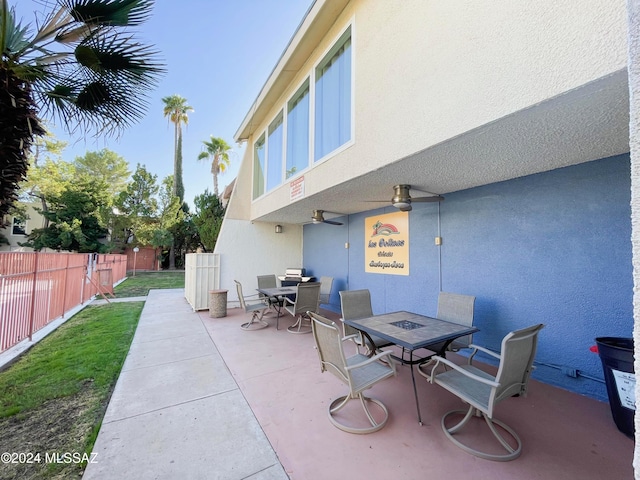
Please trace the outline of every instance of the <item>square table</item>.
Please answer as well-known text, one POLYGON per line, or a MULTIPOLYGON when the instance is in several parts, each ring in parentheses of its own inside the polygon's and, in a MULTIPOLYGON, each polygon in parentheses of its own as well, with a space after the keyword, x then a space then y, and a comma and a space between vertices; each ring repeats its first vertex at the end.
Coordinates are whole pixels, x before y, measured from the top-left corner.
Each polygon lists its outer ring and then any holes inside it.
MULTIPOLYGON (((410 366, 419 424, 422 424, 413 366, 426 360, 426 358, 413 359, 413 351, 435 344, 444 342, 440 350, 435 353, 444 357, 447 348, 451 342, 457 338, 471 334, 478 331, 477 327, 461 325, 406 311, 399 311, 357 319, 344 320, 344 323, 361 331, 367 336, 372 335, 379 337, 403 348, 403 357, 392 357, 410 366), (404 360, 404 350, 409 350, 409 360, 404 360)), ((373 344, 369 336, 369 341, 373 344)))

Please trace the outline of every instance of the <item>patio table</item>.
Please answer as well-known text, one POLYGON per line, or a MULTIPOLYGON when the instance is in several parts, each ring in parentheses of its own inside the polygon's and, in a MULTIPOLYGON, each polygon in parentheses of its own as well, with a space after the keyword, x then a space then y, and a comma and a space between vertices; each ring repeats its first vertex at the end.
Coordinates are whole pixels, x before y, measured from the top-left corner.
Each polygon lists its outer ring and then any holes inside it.
POLYGON ((413 386, 419 424, 422 425, 419 403, 414 373, 414 365, 424 362, 428 357, 414 358, 414 351, 423 348, 427 348, 431 345, 443 342, 441 349, 435 352, 437 355, 444 356, 448 346, 455 339, 479 331, 476 327, 465 326, 426 316, 406 311, 399 311, 358 319, 344 320, 344 323, 361 331, 373 345, 370 335, 379 337, 403 348, 402 358, 392 354, 392 357, 404 364, 410 365, 413 386), (409 352, 409 360, 404 359, 405 350, 409 352))
POLYGON ((277 323, 281 314, 282 307, 279 301, 280 297, 287 296, 291 297, 297 295, 297 286, 284 286, 282 287, 258 288, 257 291, 262 294, 269 298, 273 298, 275 300, 272 304, 277 312, 276 325, 277 327, 277 323))

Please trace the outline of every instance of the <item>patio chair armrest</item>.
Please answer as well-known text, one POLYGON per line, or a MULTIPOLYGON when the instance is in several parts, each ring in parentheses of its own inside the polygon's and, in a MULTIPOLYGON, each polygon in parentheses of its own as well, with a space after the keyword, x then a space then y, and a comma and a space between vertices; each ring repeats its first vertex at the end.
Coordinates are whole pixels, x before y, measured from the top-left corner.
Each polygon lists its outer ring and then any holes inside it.
MULTIPOLYGON (((429 382, 433 384, 436 376, 435 371, 439 365, 441 363, 453 369, 463 375, 474 380, 492 387, 495 388, 500 385, 498 382, 490 380, 484 377, 475 374, 453 362, 445 358, 437 356, 432 357, 436 362, 431 371, 430 377, 428 378, 429 382)), ((419 373, 421 371, 418 369, 419 373)))
POLYGON ((285 296, 286 297, 283 297, 284 302, 293 305, 296 303, 290 299, 289 298, 285 296))
POLYGON ((395 374, 396 369, 395 364, 391 358, 392 352, 390 351, 379 351, 381 352, 368 358, 368 359, 357 364, 351 365, 346 367, 347 371, 361 367, 378 361, 386 357, 386 363, 392 368, 395 374))
POLYGON ((501 354, 497 353, 479 345, 471 344, 467 347, 472 349, 473 350, 469 357, 469 363, 471 363, 473 359, 477 352, 482 352, 499 360, 501 359, 501 354))
POLYGON ((354 340, 359 338, 359 335, 357 334, 351 334, 341 338, 342 341, 349 340, 354 340))

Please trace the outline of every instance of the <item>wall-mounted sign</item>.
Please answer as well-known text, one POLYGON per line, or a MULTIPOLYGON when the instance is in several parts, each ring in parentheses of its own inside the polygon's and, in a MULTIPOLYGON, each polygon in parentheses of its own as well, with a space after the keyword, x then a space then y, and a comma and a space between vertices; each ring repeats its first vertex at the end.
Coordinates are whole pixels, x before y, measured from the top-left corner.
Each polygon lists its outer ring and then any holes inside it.
POLYGON ((290 202, 300 199, 304 197, 304 176, 301 176, 289 183, 290 189, 290 202))
POLYGON ((373 273, 399 275, 409 275, 409 229, 408 212, 398 212, 369 217, 365 218, 365 272, 373 273))

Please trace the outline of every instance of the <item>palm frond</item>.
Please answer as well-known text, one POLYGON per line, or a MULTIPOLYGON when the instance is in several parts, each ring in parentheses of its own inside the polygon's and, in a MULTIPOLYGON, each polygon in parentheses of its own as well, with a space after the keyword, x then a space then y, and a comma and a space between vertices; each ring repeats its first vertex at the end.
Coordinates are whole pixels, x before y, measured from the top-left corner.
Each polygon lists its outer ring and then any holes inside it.
POLYGON ((93 35, 76 47, 75 52, 76 60, 81 65, 100 75, 112 73, 116 73, 125 77, 128 81, 144 83, 149 85, 154 84, 157 74, 164 72, 164 68, 155 60, 158 52, 149 47, 133 41, 131 37, 121 35, 116 33, 107 35, 93 35))
POLYGON ((15 11, 13 8, 9 9, 6 5, 6 0, 2 0, 2 8, 0 8, 0 53, 1 57, 13 61, 17 53, 23 50, 30 42, 28 38, 29 30, 28 25, 24 26, 19 22, 16 23, 15 11))
POLYGON ((60 31, 66 28, 74 22, 74 20, 69 13, 67 9, 63 8, 60 8, 56 11, 51 13, 47 16, 45 25, 39 28, 35 36, 32 41, 32 44, 36 44, 53 39, 58 35, 60 31))
POLYGON ((95 24, 113 26, 120 26, 137 25, 142 23, 149 18, 154 3, 153 0, 60 0, 60 3, 65 6, 76 21, 88 24, 95 24))

